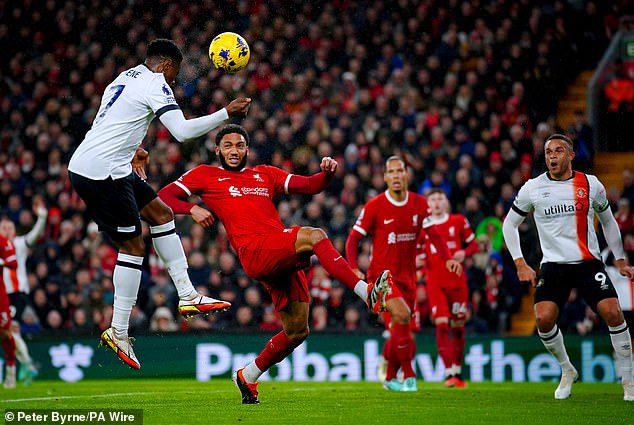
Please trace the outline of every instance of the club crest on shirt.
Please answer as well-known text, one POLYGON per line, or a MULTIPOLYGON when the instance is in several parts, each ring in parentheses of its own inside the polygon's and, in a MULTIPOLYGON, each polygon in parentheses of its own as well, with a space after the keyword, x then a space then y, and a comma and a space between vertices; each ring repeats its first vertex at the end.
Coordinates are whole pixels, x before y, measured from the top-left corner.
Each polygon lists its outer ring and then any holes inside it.
POLYGON ((264 181, 260 176, 259 174, 254 174, 253 177, 256 181, 260 182, 264 182, 264 181))
POLYGON ((587 197, 587 193, 585 189, 581 188, 578 188, 576 191, 576 197, 579 198, 585 198, 587 197))

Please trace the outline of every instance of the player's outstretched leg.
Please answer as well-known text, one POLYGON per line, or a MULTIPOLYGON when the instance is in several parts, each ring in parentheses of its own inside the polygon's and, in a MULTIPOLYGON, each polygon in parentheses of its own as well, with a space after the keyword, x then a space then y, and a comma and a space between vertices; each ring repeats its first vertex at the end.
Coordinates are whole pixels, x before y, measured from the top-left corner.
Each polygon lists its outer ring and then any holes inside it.
POLYGON ((183 317, 188 318, 200 314, 206 314, 224 312, 228 310, 232 305, 228 302, 216 299, 196 293, 193 299, 180 299, 178 306, 178 311, 183 317))
POLYGON ((132 347, 131 339, 128 337, 120 339, 116 337, 113 328, 109 328, 103 332, 101 336, 101 344, 110 349, 127 365, 134 369, 140 369, 140 364, 136 357, 132 347))
POLYGON ((150 227, 153 245, 157 253, 166 266, 169 274, 176 287, 179 297, 178 311, 183 317, 188 318, 200 314, 206 314, 226 311, 230 308, 231 304, 225 301, 219 300, 199 294, 195 289, 192 284, 187 273, 188 263, 180 239, 175 231, 175 225, 173 219, 167 223, 150 227))
POLYGON ((348 263, 338 251, 333 247, 332 243, 326 236, 322 229, 318 229, 323 235, 323 239, 313 245, 313 251, 323 268, 333 277, 364 300, 370 309, 375 313, 387 310, 385 297, 387 296, 392 285, 391 273, 386 270, 378 278, 375 283, 368 283, 360 279, 350 267, 348 263))

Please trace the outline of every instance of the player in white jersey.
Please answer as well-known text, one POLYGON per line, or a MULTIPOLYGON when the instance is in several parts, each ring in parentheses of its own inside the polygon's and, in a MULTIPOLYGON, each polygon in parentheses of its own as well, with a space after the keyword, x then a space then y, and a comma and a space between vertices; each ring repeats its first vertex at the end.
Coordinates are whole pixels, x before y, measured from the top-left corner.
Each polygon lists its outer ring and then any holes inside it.
POLYGON ((601 222, 608 245, 615 257, 619 273, 630 278, 634 277, 634 271, 628 264, 617 223, 610 209, 604 187, 596 177, 572 170, 571 163, 574 157, 573 142, 566 135, 554 134, 545 140, 545 159, 548 171, 526 183, 520 190, 503 224, 503 231, 506 244, 514 260, 520 281, 536 285, 534 310, 539 335, 545 347, 560 363, 562 370, 560 383, 555 392, 555 399, 569 398, 572 384, 578 380, 579 375, 569 359, 565 348, 563 336, 556 324, 560 311, 564 305, 572 288, 576 288, 588 305, 604 319, 608 326, 618 368, 621 374, 625 401, 634 401, 634 382, 632 378, 632 351, 630 334, 621 309, 615 289, 601 260, 597 238, 593 223, 595 212, 601 222), (524 261, 520 245, 518 227, 530 211, 533 211, 543 254, 541 265, 541 278, 536 282, 536 272, 524 261))
POLYGON ((236 99, 224 108, 210 115, 186 120, 176 101, 171 87, 180 69, 183 58, 179 48, 171 40, 157 39, 148 44, 145 62, 120 74, 105 90, 92 126, 70 160, 69 175, 74 188, 85 203, 88 211, 101 230, 106 232, 120 249, 113 276, 115 290, 112 326, 101 335, 102 342, 116 353, 120 359, 134 369, 141 368, 128 337, 129 318, 137 297, 145 248, 141 233, 141 218, 149 223, 154 248, 166 265, 169 273, 177 288, 179 297, 179 311, 183 316, 227 310, 230 303, 197 294, 187 274, 187 261, 180 239, 176 234, 172 211, 157 196, 154 190, 145 181, 144 167, 149 161, 147 152, 139 147, 151 122, 156 116, 179 142, 205 135, 231 116, 244 117, 252 100, 248 98, 236 99))
POLYGON ((0 219, 0 234, 12 241, 16 252, 17 269, 3 268, 3 279, 10 303, 12 316, 11 330, 15 341, 17 358, 20 363, 18 378, 28 385, 37 372, 29 353, 27 345, 21 335, 19 322, 25 309, 30 303, 28 296, 30 289, 28 284, 26 267, 28 251, 44 233, 48 212, 41 197, 35 197, 33 203, 33 210, 37 216, 37 220, 32 229, 25 235, 17 236, 15 224, 7 217, 0 219))

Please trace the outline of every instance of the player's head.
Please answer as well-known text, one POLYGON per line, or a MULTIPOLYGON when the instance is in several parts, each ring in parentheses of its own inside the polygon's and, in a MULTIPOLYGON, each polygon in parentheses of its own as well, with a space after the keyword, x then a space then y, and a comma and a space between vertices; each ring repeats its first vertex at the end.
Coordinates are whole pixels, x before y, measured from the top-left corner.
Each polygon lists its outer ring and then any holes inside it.
POLYGON ((386 160, 384 170, 384 181, 387 183, 388 191, 394 194, 399 194, 408 190, 408 184, 409 178, 406 165, 403 159, 397 156, 391 156, 386 160))
POLYGON ((224 169, 232 171, 238 171, 243 169, 246 164, 249 151, 249 136, 245 128, 236 124, 228 124, 217 133, 215 138, 216 152, 221 164, 224 169))
POLYGON ((449 202, 448 198, 446 194, 442 189, 438 188, 432 188, 426 195, 427 200, 431 211, 433 215, 439 216, 449 212, 449 202))
POLYGON ((151 69, 156 72, 163 73, 168 84, 173 84, 176 77, 178 75, 183 58, 181 51, 175 43, 167 39, 154 39, 147 47, 146 59, 145 64, 151 69))
POLYGON ((15 225, 13 221, 6 217, 2 217, 0 220, 0 235, 4 236, 9 239, 13 240, 16 236, 16 229, 15 225))
POLYGON ((566 135, 555 133, 547 138, 544 145, 545 157, 545 161, 550 174, 554 179, 568 178, 571 171, 571 163, 575 155, 573 145, 573 141, 566 135))

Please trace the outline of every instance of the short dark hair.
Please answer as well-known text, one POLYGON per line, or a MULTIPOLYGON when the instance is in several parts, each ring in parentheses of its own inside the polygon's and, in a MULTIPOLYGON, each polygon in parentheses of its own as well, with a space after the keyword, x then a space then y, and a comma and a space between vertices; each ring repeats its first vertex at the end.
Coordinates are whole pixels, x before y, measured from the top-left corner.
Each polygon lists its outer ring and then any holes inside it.
POLYGON ((216 134, 215 141, 216 146, 218 146, 225 135, 235 133, 239 134, 243 136, 246 142, 247 146, 249 146, 250 142, 249 136, 247 130, 243 126, 236 124, 229 124, 224 127, 216 134))
POLYGON ((385 162, 384 165, 384 170, 387 170, 387 166, 389 162, 394 161, 400 161, 403 166, 403 167, 407 169, 407 165, 405 161, 401 157, 396 155, 391 155, 393 156, 388 157, 385 162))
POLYGON ((567 136, 563 134, 558 133, 554 133, 545 140, 545 144, 550 141, 553 140, 563 140, 568 146, 571 151, 575 150, 574 149, 574 144, 572 140, 567 136))
POLYGON ((154 40, 150 42, 147 48, 146 58, 161 58, 163 59, 168 58, 178 63, 181 63, 183 59, 182 53, 177 45, 173 41, 163 38, 159 38, 154 40))

